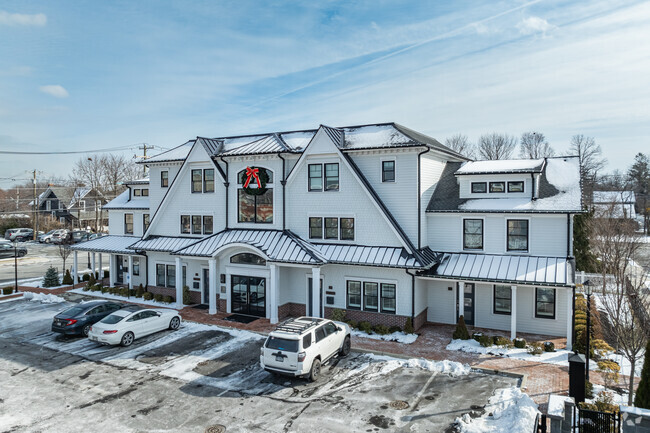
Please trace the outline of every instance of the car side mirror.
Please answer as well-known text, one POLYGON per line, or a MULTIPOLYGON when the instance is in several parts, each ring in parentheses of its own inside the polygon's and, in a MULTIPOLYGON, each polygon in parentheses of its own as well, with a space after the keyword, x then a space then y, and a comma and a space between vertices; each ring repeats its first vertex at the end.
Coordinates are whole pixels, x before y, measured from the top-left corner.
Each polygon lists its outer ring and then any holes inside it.
POLYGON ((339 326, 337 328, 337 333, 339 331, 343 331, 343 328, 339 326))

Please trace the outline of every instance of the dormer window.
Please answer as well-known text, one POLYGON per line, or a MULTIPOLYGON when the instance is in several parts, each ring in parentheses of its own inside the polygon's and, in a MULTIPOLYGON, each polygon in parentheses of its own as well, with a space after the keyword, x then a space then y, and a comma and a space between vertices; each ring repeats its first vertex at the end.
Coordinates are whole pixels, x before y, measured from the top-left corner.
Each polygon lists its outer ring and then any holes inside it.
POLYGON ((169 172, 166 170, 162 171, 161 172, 161 187, 165 188, 168 187, 168 178, 169 172))
POLYGON ((511 193, 519 193, 524 192, 524 182, 522 181, 510 181, 512 182, 508 182, 508 192, 511 193))
POLYGON ((395 182, 395 161, 382 161, 382 182, 395 182))
POLYGON ((140 197, 141 195, 141 190, 139 189, 134 189, 133 192, 133 196, 136 197, 140 197))
POLYGON ((485 182, 472 182, 471 185, 471 192, 474 193, 486 193, 487 191, 487 183, 485 182))
POLYGON ((505 191, 505 182, 499 181, 501 182, 490 182, 490 193, 504 193, 505 191))
POLYGON ((142 189, 142 191, 141 195, 146 197, 149 196, 149 190, 147 189, 142 189))

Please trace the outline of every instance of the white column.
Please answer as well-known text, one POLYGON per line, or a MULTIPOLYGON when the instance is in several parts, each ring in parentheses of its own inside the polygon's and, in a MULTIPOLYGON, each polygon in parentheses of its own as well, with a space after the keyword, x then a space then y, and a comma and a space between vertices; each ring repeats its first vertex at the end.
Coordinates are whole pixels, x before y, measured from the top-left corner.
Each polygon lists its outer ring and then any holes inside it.
POLYGON ((312 267, 312 311, 313 317, 321 317, 320 296, 320 267, 312 267))
POLYGON ((461 281, 461 282, 458 283, 458 314, 457 318, 462 315, 464 315, 464 291, 465 283, 461 281))
POLYGON ((115 286, 116 276, 116 262, 115 264, 116 259, 115 258, 116 256, 112 254, 109 254, 109 284, 110 288, 115 286))
POLYGON ((567 338, 566 349, 570 351, 572 350, 573 324, 573 292, 571 288, 567 288, 567 338))
POLYGON ((208 259, 209 265, 209 314, 216 314, 217 312, 216 291, 217 293, 217 264, 215 258, 208 259))
POLYGON ((517 286, 512 284, 511 289, 511 334, 510 336, 511 340, 516 338, 516 325, 517 319, 516 315, 517 307, 517 286))
POLYGON ((176 257, 175 262, 175 275, 176 297, 176 301, 177 305, 182 307, 183 303, 183 298, 182 275, 182 265, 180 257, 176 257))
POLYGON ((73 273, 74 283, 75 285, 79 283, 78 268, 78 251, 75 250, 73 256, 73 273))
POLYGON ((270 293, 270 323, 273 324, 278 323, 278 307, 277 303, 278 295, 278 274, 279 276, 277 265, 273 264, 270 264, 270 279, 269 283, 270 293))
MULTIPOLYGON (((133 267, 133 257, 132 255, 128 255, 128 264, 129 286, 128 284, 129 290, 133 289, 133 271, 132 273, 133 267)), ((94 265, 93 263, 93 267, 94 269, 94 265)), ((93 257, 94 259, 94 254, 93 257)))
POLYGON ((91 271, 93 275, 95 274, 96 270, 96 258, 95 253, 94 251, 91 255, 91 271))
POLYGON ((103 271, 102 258, 102 253, 98 253, 99 274, 99 279, 102 280, 103 280, 103 275, 104 275, 103 271))

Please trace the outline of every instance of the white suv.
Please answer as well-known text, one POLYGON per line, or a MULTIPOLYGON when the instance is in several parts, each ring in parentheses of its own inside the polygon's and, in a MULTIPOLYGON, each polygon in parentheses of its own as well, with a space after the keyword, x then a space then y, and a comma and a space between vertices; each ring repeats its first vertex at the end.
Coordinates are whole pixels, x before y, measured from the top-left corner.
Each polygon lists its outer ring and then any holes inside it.
POLYGON ((301 317, 283 322, 274 331, 270 333, 261 349, 260 360, 261 366, 268 372, 293 376, 307 376, 310 381, 315 381, 319 377, 321 365, 336 355, 346 356, 350 351, 351 344, 350 335, 350 328, 347 324, 326 319, 309 317, 301 317))

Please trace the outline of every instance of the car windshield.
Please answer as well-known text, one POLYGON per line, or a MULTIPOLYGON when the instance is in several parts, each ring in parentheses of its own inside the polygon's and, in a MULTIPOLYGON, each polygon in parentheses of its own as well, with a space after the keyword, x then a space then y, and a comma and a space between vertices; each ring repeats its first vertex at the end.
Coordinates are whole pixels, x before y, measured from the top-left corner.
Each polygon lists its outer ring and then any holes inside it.
POLYGON ((270 336, 267 341, 266 348, 272 349, 276 349, 285 351, 290 352, 298 352, 298 346, 299 340, 294 340, 286 339, 270 336))
POLYGON ((60 314, 72 317, 73 317, 82 313, 87 309, 83 307, 72 307, 64 311, 60 314))
POLYGON ((106 317, 102 320, 101 319, 101 323, 111 324, 115 324, 119 322, 124 319, 124 317, 119 315, 115 315, 113 314, 106 317))

